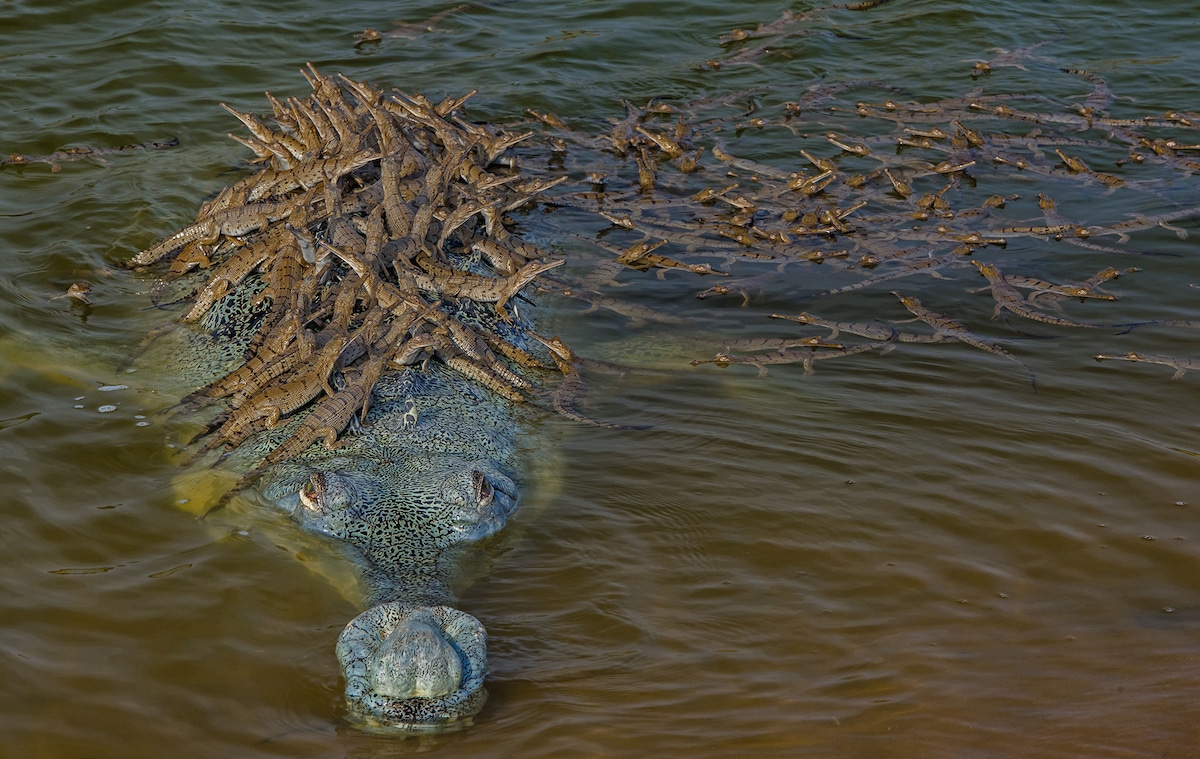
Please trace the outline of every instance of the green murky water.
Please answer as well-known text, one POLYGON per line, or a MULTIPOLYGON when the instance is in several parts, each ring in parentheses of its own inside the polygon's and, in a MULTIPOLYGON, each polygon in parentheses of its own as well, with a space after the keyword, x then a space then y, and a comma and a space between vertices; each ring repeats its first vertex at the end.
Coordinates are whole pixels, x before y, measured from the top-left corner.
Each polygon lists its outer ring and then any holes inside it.
MULTIPOLYGON (((649 431, 583 429, 553 419, 537 434, 561 455, 562 482, 530 482, 525 506, 485 574, 461 600, 491 633, 490 702, 472 728, 428 739, 378 738, 345 727, 333 640, 358 608, 326 551, 268 516, 243 510, 200 521, 187 509, 201 483, 178 487, 157 412, 172 401, 162 380, 124 371, 127 358, 163 315, 143 310, 147 283, 113 265, 189 219, 202 199, 239 176, 244 150, 224 136, 238 126, 217 104, 262 111, 262 92, 304 95, 303 63, 439 97, 478 88, 471 116, 502 122, 533 108, 600 122, 624 116, 621 100, 693 100, 752 89, 775 108, 819 83, 866 79, 891 83, 904 98, 928 101, 972 92, 1040 94, 1060 104, 1083 100, 1091 86, 1057 69, 1079 67, 1101 75, 1117 96, 1109 111, 1120 118, 1200 109, 1195 8, 1183 3, 898 0, 866 13, 837 12, 804 22, 747 62, 708 67, 754 46, 720 43, 719 35, 780 19, 786 3, 491 2, 468 7, 417 36, 355 47, 354 32, 424 19, 451 5, 368 2, 338 8, 297 0, 258 10, 239 4, 0 3, 0 151, 30 154, 179 138, 179 147, 88 161, 0 168, 0 447, 4 549, 0 554, 0 756, 25 757, 389 756, 429 749, 448 756, 1191 756, 1200 737, 1200 552, 1196 375, 1171 382, 1169 368, 1090 360, 1093 354, 1135 351, 1200 358, 1193 329, 1069 330, 989 321, 992 305, 973 270, 904 283, 1018 355, 1039 378, 1036 394, 1016 365, 964 345, 913 345, 821 365, 807 378, 799 366, 774 367, 761 379, 748 367, 687 366, 720 347, 720 336, 784 335, 769 312, 824 307, 801 296, 842 282, 825 268, 812 288, 700 303, 693 281, 672 277, 661 307, 690 318, 679 328, 636 327, 610 315, 559 306, 552 324, 584 355, 657 357, 669 372, 596 383, 592 414, 653 424, 649 431), (1042 41, 1036 58, 973 80, 972 61, 1042 41), (90 308, 58 296, 78 280, 93 284, 90 308)), ((1069 315, 1094 322, 1200 318, 1195 217, 1136 233, 1129 246, 1163 255, 1130 258, 1062 246, 992 253, 1086 274, 1109 265, 1144 269, 1113 284, 1118 303, 1071 305, 1069 315)), ((1154 193, 1110 193, 1092 183, 1055 196, 1064 215, 1112 220, 1200 204, 1200 179, 1176 173, 1154 193)), ((772 129, 740 141, 745 157, 796 169, 795 135, 772 129)), ((839 300, 848 311, 904 314, 883 285, 839 300)), ((557 220, 528 220, 545 241, 570 247, 557 220)), ((855 121, 841 116, 838 131, 855 135, 855 121)))

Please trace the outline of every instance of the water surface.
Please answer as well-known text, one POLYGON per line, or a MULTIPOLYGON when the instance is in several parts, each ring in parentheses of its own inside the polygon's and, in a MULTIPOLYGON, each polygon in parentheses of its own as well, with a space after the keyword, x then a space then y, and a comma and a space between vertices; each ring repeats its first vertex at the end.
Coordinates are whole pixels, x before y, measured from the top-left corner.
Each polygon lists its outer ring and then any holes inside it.
MULTIPOLYGON (((158 412, 174 399, 168 379, 126 370, 130 355, 164 315, 144 309, 148 282, 114 265, 190 219, 201 201, 241 175, 246 151, 224 135, 240 128, 217 104, 263 111, 263 93, 303 95, 303 63, 438 97, 477 88, 473 118, 517 121, 529 107, 578 118, 589 127, 625 116, 621 101, 689 100, 754 89, 765 113, 821 82, 879 79, 922 101, 980 92, 1036 94, 1062 104, 1086 98, 1091 86, 1058 70, 1077 66, 1102 76, 1117 96, 1109 112, 1124 119, 1198 108, 1191 4, 1114 2, 956 2, 897 0, 869 12, 824 14, 746 64, 704 65, 753 46, 721 45, 719 35, 780 19, 787 3, 491 2, 444 19, 435 31, 355 47, 353 33, 427 18, 451 4, 361 2, 338 10, 302 0, 256 9, 224 2, 171 6, 60 1, 7 3, 0 12, 0 97, 6 116, 1 152, 38 153, 179 138, 179 147, 88 161, 0 168, 3 517, 0 755, 19 757, 196 756, 374 756, 433 750, 447 756, 1188 756, 1196 744, 1200 680, 1196 375, 1172 381, 1170 368, 1091 360, 1093 354, 1137 351, 1198 357, 1194 329, 1074 330, 991 320, 992 303, 972 270, 904 283, 1018 355, 1038 376, 1037 393, 1017 365, 965 345, 911 345, 803 369, 696 366, 728 337, 787 334, 766 316, 777 309, 904 315, 883 285, 817 304, 802 297, 854 278, 828 267, 797 274, 796 290, 698 302, 699 279, 646 277, 631 295, 686 317, 683 326, 641 326, 552 299, 541 315, 581 353, 666 367, 666 371, 596 381, 588 413, 652 427, 646 430, 589 429, 552 417, 531 433, 531 470, 523 510, 495 549, 492 564, 461 600, 490 632, 490 701, 472 728, 421 740, 362 735, 346 725, 333 641, 359 607, 344 569, 325 547, 248 506, 198 520, 204 479, 180 480, 158 412), (1045 40, 1034 59, 972 79, 972 62, 1045 40), (76 280, 93 284, 91 307, 59 297, 76 280)), ((1121 256, 1031 242, 996 254, 1040 265, 1045 276, 1091 273, 1107 265, 1143 268, 1111 285, 1119 302, 1068 305, 1071 317, 1095 322, 1197 318, 1196 217, 1135 233, 1128 247, 1161 255, 1121 256)), ((1091 185, 1056 197, 1063 213, 1095 223, 1200 204, 1200 179, 1176 174, 1156 194, 1106 193, 1091 185)), ((582 254, 604 223, 567 210, 524 219, 538 242, 582 254)), ((781 128, 738 138, 745 157, 796 170, 796 137, 781 128)), ((840 117, 841 132, 871 127, 840 117)))

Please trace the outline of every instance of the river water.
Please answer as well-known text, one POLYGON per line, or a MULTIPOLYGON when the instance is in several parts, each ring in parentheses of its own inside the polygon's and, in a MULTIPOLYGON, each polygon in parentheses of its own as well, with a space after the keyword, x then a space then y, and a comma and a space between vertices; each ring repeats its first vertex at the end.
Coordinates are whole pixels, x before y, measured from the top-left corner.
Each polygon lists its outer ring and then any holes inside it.
MULTIPOLYGON (((1019 320, 989 321, 993 303, 970 266, 861 289, 840 300, 803 299, 862 275, 811 264, 783 290, 702 302, 690 296, 712 280, 642 277, 629 296, 685 318, 683 325, 647 326, 549 297, 541 318, 583 354, 657 369, 595 378, 587 412, 649 429, 598 429, 551 417, 531 432, 525 505, 460 603, 490 630, 490 702, 470 728, 418 739, 362 734, 346 724, 333 641, 359 607, 338 558, 271 515, 240 507, 198 519, 204 475, 180 476, 159 414, 174 399, 167 380, 125 370, 143 337, 166 318, 146 307, 149 281, 115 265, 191 218, 200 202, 242 175, 245 150, 224 135, 241 128, 218 104, 264 111, 263 93, 304 96, 303 63, 439 98, 478 88, 471 117, 511 122, 531 108, 602 125, 625 116, 622 99, 689 101, 750 90, 776 110, 817 84, 869 79, 895 87, 892 97, 926 102, 981 92, 1035 95, 1027 109, 1061 111, 1093 90, 1064 66, 1099 74, 1116 96, 1108 112, 1126 119, 1199 109, 1192 3, 897 0, 869 11, 832 11, 792 25, 754 55, 755 40, 721 44, 720 35, 782 19, 785 2, 483 2, 459 10, 431 31, 355 46, 354 32, 425 19, 453 5, 398 2, 244 4, 14 0, 0 6, 0 153, 46 154, 70 146, 112 146, 178 138, 178 147, 79 161, 0 168, 0 461, 0 535, 0 756, 23 757, 395 756, 425 750, 448 756, 1184 757, 1200 746, 1200 427, 1194 415, 1199 375, 1171 381, 1171 368, 1090 358, 1133 351, 1200 358, 1193 328, 1070 329, 1019 320), (1036 392, 1018 364, 963 344, 909 345, 803 368, 698 365, 730 337, 791 335, 770 312, 810 310, 862 321, 905 318, 890 289, 910 291, 1016 355, 1036 377, 1036 392), (1022 64, 972 76, 972 62, 1044 41, 1022 64), (77 281, 92 283, 90 306, 61 296, 77 281)), ((1038 265, 1043 276, 1086 276, 1108 265, 1142 270, 1106 285, 1119 301, 1066 304, 1065 316, 1094 323, 1200 319, 1195 214, 1135 232, 1124 248, 1155 254, 1108 253, 1026 238, 989 257, 1038 265)), ((1200 205, 1200 178, 1163 169, 1143 176, 1148 192, 1058 181, 1053 192, 1063 213, 1103 224, 1200 205)), ((523 220, 540 243, 566 252, 605 226, 568 211, 523 220)), ((752 158, 793 170, 805 164, 788 129, 770 128, 737 144, 752 158)), ((1013 217, 1040 219, 1030 182, 1013 217)), ((845 136, 872 133, 845 114, 832 127, 845 136)), ((1095 170, 1116 171, 1111 153, 1087 157, 1095 170)))

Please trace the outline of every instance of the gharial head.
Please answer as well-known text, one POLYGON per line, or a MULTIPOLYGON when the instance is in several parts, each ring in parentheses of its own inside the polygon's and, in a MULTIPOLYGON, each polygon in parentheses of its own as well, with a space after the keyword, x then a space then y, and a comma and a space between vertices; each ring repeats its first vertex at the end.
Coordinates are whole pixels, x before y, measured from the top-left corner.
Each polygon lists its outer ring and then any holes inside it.
POLYGON ((499 531, 517 504, 517 485, 488 462, 455 456, 409 453, 403 457, 344 455, 310 455, 274 468, 264 479, 262 493, 308 530, 333 537, 356 549, 363 560, 372 606, 348 624, 338 640, 337 653, 346 681, 346 697, 352 713, 364 719, 366 726, 410 731, 446 728, 477 713, 487 697, 482 685, 487 672, 486 631, 474 617, 449 607, 455 550, 499 531))
POLYGON ((428 562, 434 555, 457 545, 479 541, 501 530, 516 506, 519 492, 515 483, 490 462, 447 455, 410 455, 397 459, 334 456, 284 464, 269 476, 262 495, 290 513, 305 529, 337 538, 358 549, 369 563, 384 573, 404 573, 408 564, 428 562))

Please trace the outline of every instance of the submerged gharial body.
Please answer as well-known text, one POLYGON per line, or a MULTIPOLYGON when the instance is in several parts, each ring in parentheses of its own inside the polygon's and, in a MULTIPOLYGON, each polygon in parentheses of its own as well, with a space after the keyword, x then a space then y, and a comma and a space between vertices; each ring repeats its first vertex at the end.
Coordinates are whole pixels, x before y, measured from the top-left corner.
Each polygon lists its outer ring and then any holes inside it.
MULTIPOLYGON (((426 369, 412 368, 387 375, 373 389, 368 415, 332 451, 319 444, 264 472, 257 491, 307 530, 334 538, 348 546, 363 569, 369 609, 349 624, 339 638, 336 653, 345 673, 347 700, 372 721, 405 726, 442 726, 476 713, 483 706, 487 633, 471 615, 455 610, 453 585, 466 552, 504 526, 518 503, 516 436, 527 416, 517 405, 433 362, 426 369)), ((237 455, 260 454, 278 437, 269 434, 237 455)))
POLYGON ((518 503, 516 438, 529 419, 541 371, 546 380, 559 375, 516 297, 538 274, 562 262, 529 260, 544 253, 521 243, 498 214, 529 204, 540 186, 488 171, 515 140, 454 116, 462 100, 433 105, 420 96, 388 95, 365 83, 330 79, 310 68, 313 99, 276 104, 277 133, 253 115, 242 115, 271 169, 226 190, 190 225, 132 257, 134 267, 172 262, 161 280, 157 299, 185 304, 181 319, 151 347, 151 360, 193 386, 176 417, 201 416, 206 427, 192 457, 211 457, 243 478, 233 492, 261 498, 313 533, 329 537, 360 566, 368 609, 348 624, 336 644, 350 709, 368 725, 411 730, 445 727, 474 716, 484 704, 487 634, 477 619, 453 607, 461 567, 480 542, 502 529, 518 503), (311 152, 333 167, 314 182, 282 182, 278 176, 312 160, 311 152), (252 216, 252 223, 213 223, 252 216), (271 190, 255 191, 267 177, 271 190))
MULTIPOLYGON (((332 539, 360 566, 367 609, 344 628, 335 649, 344 673, 347 703, 364 724, 409 729, 437 728, 455 724, 477 713, 486 700, 487 633, 475 618, 456 608, 455 587, 463 564, 476 562, 480 542, 504 528, 519 500, 518 436, 529 426, 532 409, 497 394, 434 360, 424 365, 386 372, 373 387, 366 417, 356 417, 331 450, 319 442, 280 463, 263 468, 247 495, 285 513, 303 529, 332 539)), ((248 338, 246 327, 256 320, 250 308, 203 321, 169 343, 179 369, 203 382, 194 360, 213 361, 216 344, 227 354, 248 338)), ((302 413, 275 428, 257 433, 225 455, 221 465, 240 473, 248 471, 304 424, 307 414, 302 413)), ((332 377, 335 392, 347 381, 340 372, 332 377)))

